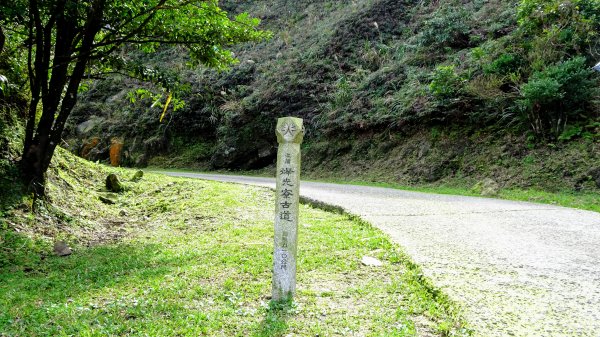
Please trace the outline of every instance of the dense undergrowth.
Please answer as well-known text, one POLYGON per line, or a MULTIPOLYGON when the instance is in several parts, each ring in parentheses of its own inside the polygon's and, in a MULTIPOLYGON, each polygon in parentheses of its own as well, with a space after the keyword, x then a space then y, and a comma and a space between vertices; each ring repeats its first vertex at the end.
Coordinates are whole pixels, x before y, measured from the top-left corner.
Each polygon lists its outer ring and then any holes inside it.
MULTIPOLYGON (((406 150, 401 144, 422 141, 438 145, 439 135, 452 134, 456 142, 446 142, 451 148, 465 146, 465 151, 489 152, 488 156, 472 158, 485 166, 478 170, 461 164, 472 159, 459 156, 434 176, 436 180, 464 175, 471 184, 497 169, 485 162, 517 165, 513 171, 491 178, 502 180, 506 174, 520 176, 506 180, 513 186, 547 188, 556 184, 565 189, 596 188, 593 184, 582 184, 580 180, 592 182, 600 162, 596 155, 600 133, 599 104, 599 76, 590 69, 600 56, 597 40, 600 27, 598 0, 546 1, 535 0, 471 1, 391 1, 387 0, 335 1, 274 1, 222 2, 223 6, 232 12, 247 11, 263 19, 264 26, 275 33, 270 41, 235 49, 240 63, 230 71, 190 70, 180 52, 174 49, 164 49, 150 55, 124 50, 123 56, 139 60, 146 66, 183 82, 173 93, 178 101, 169 105, 166 117, 159 122, 168 93, 124 77, 112 77, 104 81, 90 82, 73 118, 67 143, 72 151, 79 152, 96 136, 100 143, 88 156, 94 160, 106 158, 111 139, 116 137, 125 141, 125 164, 197 167, 205 169, 255 169, 271 165, 275 155, 273 128, 276 117, 291 115, 304 118, 307 129, 306 152, 310 168, 321 162, 320 144, 333 144, 330 155, 347 145, 353 147, 353 160, 345 160, 350 172, 360 168, 365 159, 373 166, 387 156, 388 162, 376 170, 388 170, 388 178, 403 168, 389 164, 404 160, 393 153, 406 150), (545 168, 528 169, 521 162, 544 160, 543 155, 558 159, 577 147, 587 159, 574 173, 560 170, 574 163, 563 163, 555 168, 560 173, 548 179, 545 168), (493 157, 502 147, 524 147, 515 158, 493 157), (461 145, 463 139, 471 141, 470 147, 461 145), (372 148, 362 156, 364 146, 372 148)), ((429 180, 433 175, 401 175, 400 183, 429 180)), ((422 164, 437 170, 437 164, 426 155, 422 164)), ((340 158, 324 158, 324 166, 332 166, 340 158)), ((439 147, 439 153, 456 152, 446 147, 439 147)), ((403 166, 418 164, 407 160, 403 166)))
POLYGON ((342 140, 334 144, 324 141, 306 145, 305 158, 306 176, 319 179, 342 179, 393 183, 407 186, 440 187, 457 187, 469 190, 484 179, 493 179, 501 189, 530 189, 551 192, 568 192, 576 195, 588 193, 597 194, 600 187, 600 143, 590 140, 550 143, 542 145, 532 143, 524 136, 492 133, 468 132, 457 130, 433 128, 429 131, 417 132, 409 138, 390 135, 365 135, 351 139, 342 140))
MULTIPOLYGON (((292 115, 304 118, 307 132, 304 149, 306 168, 310 174, 321 176, 329 169, 355 179, 373 178, 400 184, 449 184, 470 186, 487 177, 506 187, 597 192, 600 187, 600 134, 599 75, 590 68, 600 59, 598 40, 600 17, 598 0, 404 1, 378 0, 340 1, 221 1, 221 5, 232 13, 247 11, 263 20, 263 26, 275 33, 271 41, 234 47, 240 63, 227 72, 187 68, 184 53, 175 48, 164 48, 148 55, 134 48, 124 48, 120 55, 173 84, 168 91, 119 75, 85 82, 80 91, 80 104, 76 107, 61 145, 91 160, 108 161, 111 142, 123 143, 123 166, 153 166, 208 169, 260 169, 273 164, 276 150, 273 130, 277 116, 292 115)), ((18 53, 18 38, 5 47, 2 71, 16 88, 24 83, 22 53, 18 53)))

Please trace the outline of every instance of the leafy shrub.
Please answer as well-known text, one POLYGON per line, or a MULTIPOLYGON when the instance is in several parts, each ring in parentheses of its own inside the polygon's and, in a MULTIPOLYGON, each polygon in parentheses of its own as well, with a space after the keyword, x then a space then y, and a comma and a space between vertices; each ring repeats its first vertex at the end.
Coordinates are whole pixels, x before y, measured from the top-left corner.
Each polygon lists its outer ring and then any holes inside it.
POLYGON ((598 35, 593 31, 600 27, 600 0, 522 0, 517 11, 519 25, 527 31, 531 33, 538 33, 553 26, 561 26, 565 29, 571 30, 575 33, 588 34, 588 37, 598 35))
POLYGON ((558 138, 560 140, 569 140, 573 138, 582 134, 583 128, 580 126, 569 126, 564 129, 564 130, 558 138))
POLYGON ((560 62, 548 67, 542 71, 533 72, 527 83, 521 86, 521 96, 520 103, 526 112, 529 121, 535 133, 541 136, 557 136, 561 134, 568 123, 586 117, 586 109, 591 105, 591 101, 598 89, 592 77, 593 73, 587 65, 584 57, 576 57, 566 61, 560 62))
POLYGON ((593 55, 598 53, 596 40, 600 31, 600 0, 522 0, 518 8, 518 23, 523 34, 533 39, 534 47, 542 49, 541 57, 552 55, 554 59, 545 59, 545 61, 556 61, 563 58, 565 54, 572 56, 578 54, 593 55))
POLYGON ((433 73, 432 80, 429 85, 429 89, 433 95, 439 98, 450 98, 456 95, 460 90, 465 79, 456 73, 454 64, 447 66, 438 66, 433 73))
POLYGON ((336 91, 331 94, 330 96, 331 110, 343 109, 349 105, 353 98, 352 89, 350 83, 345 77, 341 77, 336 83, 336 91))
POLYGON ((523 60, 520 55, 518 55, 515 53, 506 53, 502 54, 490 63, 483 67, 484 72, 488 74, 495 74, 506 75, 512 73, 518 72, 523 65, 523 60))
POLYGON ((592 139, 599 138, 600 140, 600 122, 596 122, 586 125, 573 125, 566 127, 557 140, 567 141, 579 137, 592 140, 592 139))

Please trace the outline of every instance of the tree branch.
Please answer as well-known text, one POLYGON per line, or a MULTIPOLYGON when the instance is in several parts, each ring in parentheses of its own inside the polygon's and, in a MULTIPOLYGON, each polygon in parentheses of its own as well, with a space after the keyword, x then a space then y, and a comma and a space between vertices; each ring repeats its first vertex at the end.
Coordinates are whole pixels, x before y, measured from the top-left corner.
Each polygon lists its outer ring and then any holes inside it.
MULTIPOLYGON (((160 8, 167 0, 160 0, 157 4, 146 11, 141 12, 131 18, 117 27, 112 29, 114 35, 118 33, 122 27, 124 27, 130 24, 136 19, 144 16, 145 15, 149 15, 137 28, 132 30, 132 36, 137 33, 153 18, 156 13, 160 8)), ((103 42, 111 36, 111 34, 108 34, 98 43, 93 47, 100 47, 106 45, 111 45, 103 42)))

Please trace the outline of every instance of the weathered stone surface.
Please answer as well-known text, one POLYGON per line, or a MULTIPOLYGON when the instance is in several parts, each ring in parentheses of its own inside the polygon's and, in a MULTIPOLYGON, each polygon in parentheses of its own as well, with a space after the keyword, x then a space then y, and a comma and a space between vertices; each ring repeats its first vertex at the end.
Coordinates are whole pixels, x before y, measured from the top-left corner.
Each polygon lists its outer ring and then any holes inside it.
POLYGON ((224 139, 215 147, 215 151, 212 156, 210 161, 212 166, 217 169, 224 168, 230 168, 234 167, 244 169, 258 169, 269 165, 274 162, 276 155, 275 147, 270 143, 261 139, 249 141, 243 137, 233 135, 224 139))
POLYGON ((56 241, 54 245, 54 253, 58 256, 67 256, 72 254, 72 251, 68 245, 63 241, 56 241))
POLYGON ((93 149, 98 146, 100 142, 100 138, 98 137, 94 137, 84 141, 82 148, 81 146, 80 156, 85 159, 90 159, 90 154, 92 150, 93 149))
POLYGON ((485 179, 477 183, 472 189, 472 191, 478 193, 483 196, 493 196, 497 195, 500 189, 500 187, 498 183, 492 179, 488 178, 485 179))
POLYGON ((495 181, 489 178, 483 180, 481 194, 483 196, 493 196, 497 195, 500 189, 500 188, 499 184, 495 181))
POLYGON ((121 166, 120 165, 123 154, 123 150, 124 142, 122 138, 121 138, 116 137, 111 139, 110 152, 110 164, 115 167, 121 166))
POLYGON ((114 174, 109 174, 106 179, 106 187, 109 191, 116 192, 121 192, 123 189, 123 187, 119 181, 118 177, 114 174))
POLYGON ((378 267, 383 266, 383 263, 379 260, 373 257, 367 256, 363 256, 361 260, 361 263, 366 266, 371 266, 378 267))
POLYGON ((91 131, 104 120, 93 115, 90 119, 81 123, 76 126, 76 133, 79 135, 84 136, 88 134, 91 131))
POLYGON ((273 272, 272 297, 274 301, 289 299, 294 295, 296 286, 297 237, 299 201, 299 187, 301 163, 300 148, 304 133, 302 119, 289 117, 278 119, 276 130, 277 139, 279 144, 277 166, 276 201, 273 272))

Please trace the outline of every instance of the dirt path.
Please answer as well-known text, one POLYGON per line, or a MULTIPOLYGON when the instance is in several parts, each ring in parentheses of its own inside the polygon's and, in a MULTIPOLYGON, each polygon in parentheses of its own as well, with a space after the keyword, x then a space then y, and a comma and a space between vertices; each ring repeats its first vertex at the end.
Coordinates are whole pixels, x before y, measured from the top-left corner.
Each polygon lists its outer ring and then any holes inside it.
MULTIPOLYGON (((530 203, 481 198, 430 194, 383 188, 308 182, 302 182, 300 195, 344 208, 350 213, 360 216, 385 232, 404 249, 435 283, 464 307, 466 316, 478 336, 597 336, 600 329, 600 213, 530 203)), ((274 188, 274 179, 251 177, 169 172, 170 175, 256 185, 274 188)))

